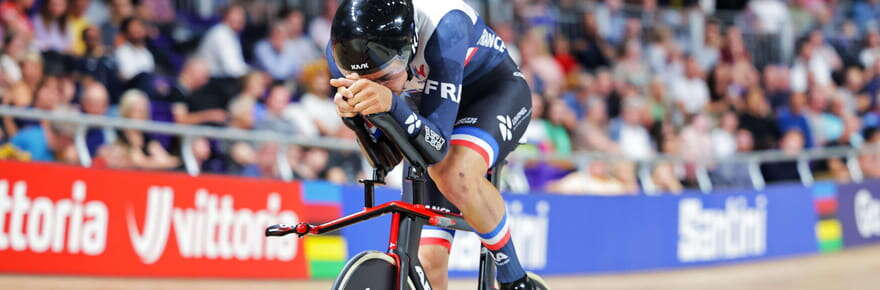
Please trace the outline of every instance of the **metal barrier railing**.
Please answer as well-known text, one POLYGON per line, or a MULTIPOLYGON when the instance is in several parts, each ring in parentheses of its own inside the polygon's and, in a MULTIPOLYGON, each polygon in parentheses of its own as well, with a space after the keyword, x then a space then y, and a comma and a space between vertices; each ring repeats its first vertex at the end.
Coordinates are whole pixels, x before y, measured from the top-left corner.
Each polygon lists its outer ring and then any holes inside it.
MULTIPOLYGON (((251 131, 238 129, 174 124, 161 122, 143 121, 83 114, 74 112, 54 112, 5 106, 0 106, 0 116, 9 116, 22 119, 43 120, 73 124, 77 126, 74 137, 74 143, 81 165, 90 166, 91 157, 87 148, 85 139, 88 128, 134 129, 147 132, 181 136, 182 140, 180 149, 185 168, 190 175, 199 175, 199 167, 193 155, 191 143, 195 138, 204 137, 231 141, 274 142, 280 146, 275 162, 281 178, 286 181, 292 180, 293 176, 285 154, 287 146, 294 145, 340 151, 354 151, 359 150, 355 141, 335 138, 314 138, 286 135, 270 131, 251 131)), ((753 187, 760 190, 767 184, 759 166, 764 163, 795 161, 802 184, 809 185, 814 182, 813 172, 809 165, 810 161, 837 158, 845 160, 846 167, 853 181, 861 181, 863 176, 858 160, 859 155, 880 153, 880 145, 866 145, 860 148, 838 147, 817 148, 806 150, 796 155, 789 155, 777 150, 735 154, 728 158, 717 160, 685 160, 679 157, 660 154, 650 159, 634 159, 619 155, 600 152, 577 152, 569 156, 559 156, 532 154, 516 151, 509 158, 514 166, 505 167, 514 171, 514 175, 522 175, 522 164, 528 161, 570 161, 578 168, 586 168, 591 161, 632 162, 637 163, 636 174, 643 191, 647 194, 656 194, 657 190, 651 177, 651 172, 656 165, 665 162, 695 164, 698 188, 708 193, 713 187, 708 168, 712 165, 736 163, 745 164, 753 187)))
POLYGON ((307 147, 316 147, 340 151, 353 151, 358 149, 354 141, 334 138, 314 138, 286 135, 270 131, 253 131, 230 128, 225 128, 202 126, 182 125, 171 123, 144 121, 83 114, 72 112, 53 112, 34 109, 26 109, 7 106, 0 106, 0 116, 9 116, 22 119, 43 120, 73 124, 77 126, 74 136, 74 142, 81 166, 91 166, 91 157, 85 141, 87 131, 89 127, 103 128, 140 130, 146 132, 182 136, 181 149, 181 155, 185 168, 190 175, 198 175, 200 170, 193 154, 191 145, 194 138, 205 137, 216 139, 235 141, 272 142, 280 144, 276 161, 281 178, 287 181, 292 180, 293 176, 285 154, 287 146, 296 145, 307 147))

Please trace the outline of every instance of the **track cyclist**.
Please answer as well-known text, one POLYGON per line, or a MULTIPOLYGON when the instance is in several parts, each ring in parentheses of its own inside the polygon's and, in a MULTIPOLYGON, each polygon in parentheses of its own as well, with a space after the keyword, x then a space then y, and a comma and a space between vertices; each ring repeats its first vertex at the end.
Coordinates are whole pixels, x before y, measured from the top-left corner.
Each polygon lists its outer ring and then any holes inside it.
MULTIPOLYGON (((333 76, 330 84, 338 89, 334 100, 340 117, 351 117, 387 112, 406 129, 410 141, 430 163, 427 190, 428 205, 433 209, 461 213, 467 222, 477 231, 482 242, 491 252, 497 267, 497 278, 501 289, 548 289, 544 281, 535 274, 526 272, 519 263, 509 229, 509 220, 499 191, 485 177, 487 170, 515 149, 528 125, 531 113, 531 92, 517 66, 510 57, 504 43, 473 9, 461 0, 343 0, 332 22, 331 40, 326 52, 333 76)), ((446 289, 448 284, 448 258, 454 231, 426 226, 422 232, 419 257, 435 289, 446 289)), ((406 183, 404 190, 412 190, 406 183)))

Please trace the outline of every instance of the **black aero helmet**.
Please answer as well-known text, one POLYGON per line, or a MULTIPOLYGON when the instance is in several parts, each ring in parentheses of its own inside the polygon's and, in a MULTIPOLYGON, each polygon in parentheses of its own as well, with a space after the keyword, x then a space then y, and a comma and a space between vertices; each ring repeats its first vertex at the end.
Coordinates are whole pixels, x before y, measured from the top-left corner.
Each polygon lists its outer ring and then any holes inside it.
POLYGON ((381 71, 395 73, 407 68, 409 61, 415 52, 416 44, 416 34, 414 20, 414 11, 411 0, 343 0, 336 12, 331 29, 331 41, 333 57, 338 67, 344 74, 355 73, 362 75, 372 74, 381 71))

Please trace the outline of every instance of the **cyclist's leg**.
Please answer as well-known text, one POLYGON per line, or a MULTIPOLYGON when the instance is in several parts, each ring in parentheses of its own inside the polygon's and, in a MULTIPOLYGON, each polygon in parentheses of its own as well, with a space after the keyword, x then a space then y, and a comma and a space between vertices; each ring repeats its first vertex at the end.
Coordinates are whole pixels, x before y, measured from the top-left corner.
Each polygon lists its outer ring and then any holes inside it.
MULTIPOLYGON (((451 230, 430 226, 424 226, 422 230, 419 249, 419 259, 424 269, 433 289, 439 290, 443 290, 447 289, 448 279, 448 261, 451 245, 455 232, 451 230)), ((457 213, 461 213, 455 206, 443 197, 436 185, 432 180, 428 179, 425 185, 425 190, 426 204, 434 210, 457 213)), ((412 189, 410 183, 404 181, 403 188, 405 192, 410 193, 412 189)), ((407 164, 403 172, 408 172, 409 168, 407 164)))
POLYGON ((463 104, 450 142, 452 146, 445 159, 429 168, 429 174, 445 197, 460 209, 468 223, 478 232, 483 243, 494 254, 498 270, 498 280, 503 283, 512 282, 525 276, 525 272, 519 264, 513 244, 510 240, 508 221, 503 200, 498 190, 485 177, 486 171, 493 165, 503 159, 516 148, 529 123, 531 108, 531 95, 528 86, 511 62, 505 64, 493 73, 497 76, 490 82, 492 87, 468 89, 463 90, 467 94, 473 94, 468 104, 463 104))

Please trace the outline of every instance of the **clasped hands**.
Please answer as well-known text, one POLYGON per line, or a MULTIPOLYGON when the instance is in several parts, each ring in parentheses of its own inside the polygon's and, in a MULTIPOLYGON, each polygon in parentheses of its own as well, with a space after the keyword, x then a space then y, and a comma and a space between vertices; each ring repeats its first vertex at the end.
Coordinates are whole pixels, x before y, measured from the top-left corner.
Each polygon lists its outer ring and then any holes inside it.
POLYGON ((338 89, 334 99, 337 109, 338 114, 342 117, 354 117, 360 114, 364 116, 372 114, 390 111, 392 103, 392 93, 390 89, 380 84, 366 78, 362 78, 356 74, 352 74, 342 78, 331 79, 330 84, 338 89))

